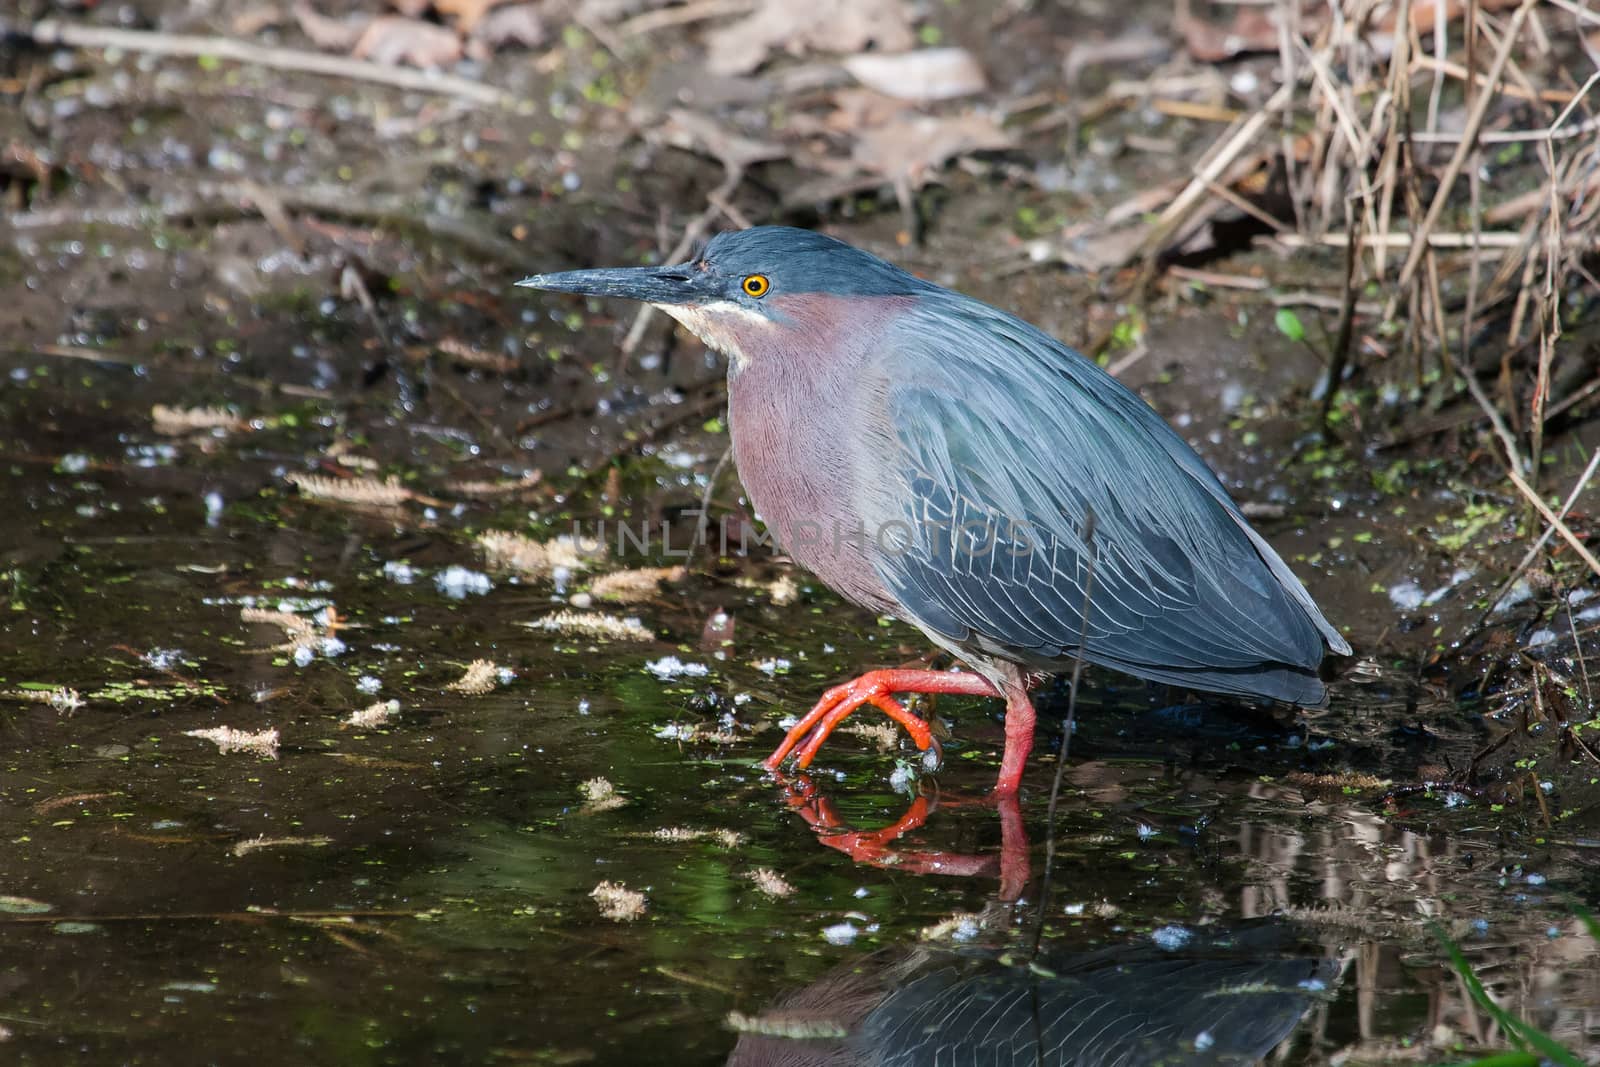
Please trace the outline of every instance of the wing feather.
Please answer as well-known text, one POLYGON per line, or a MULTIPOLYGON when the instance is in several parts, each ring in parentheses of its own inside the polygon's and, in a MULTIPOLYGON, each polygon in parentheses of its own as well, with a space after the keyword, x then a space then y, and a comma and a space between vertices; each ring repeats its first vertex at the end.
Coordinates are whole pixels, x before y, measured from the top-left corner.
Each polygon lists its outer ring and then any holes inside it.
POLYGON ((889 425, 886 450, 867 459, 860 513, 881 522, 902 522, 911 532, 902 545, 876 557, 877 573, 917 622, 959 646, 987 650, 1046 665, 1074 655, 1085 631, 1084 658, 1147 677, 1191 681, 1198 687, 1315 702, 1323 691, 1314 674, 1327 646, 1349 652, 1289 569, 1246 522, 1213 474, 1173 430, 1140 399, 1087 360, 1025 323, 967 298, 943 292, 900 320, 880 358, 877 388, 889 425), (1094 585, 1087 632, 1082 622, 1089 563, 1082 536, 1089 514, 1094 516, 1094 585))

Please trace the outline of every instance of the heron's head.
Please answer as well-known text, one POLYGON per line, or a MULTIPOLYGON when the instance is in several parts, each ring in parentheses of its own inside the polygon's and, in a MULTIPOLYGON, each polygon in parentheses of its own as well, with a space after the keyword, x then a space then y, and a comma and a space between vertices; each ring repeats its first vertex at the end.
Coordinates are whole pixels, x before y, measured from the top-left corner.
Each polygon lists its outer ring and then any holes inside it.
POLYGON ((791 348, 838 342, 838 327, 857 301, 913 298, 931 286, 893 265, 824 234, 788 227, 762 227, 719 234, 691 261, 665 266, 580 270, 531 276, 516 284, 543 290, 632 299, 654 305, 678 320, 711 347, 729 356, 737 366, 759 357, 764 346, 791 348))

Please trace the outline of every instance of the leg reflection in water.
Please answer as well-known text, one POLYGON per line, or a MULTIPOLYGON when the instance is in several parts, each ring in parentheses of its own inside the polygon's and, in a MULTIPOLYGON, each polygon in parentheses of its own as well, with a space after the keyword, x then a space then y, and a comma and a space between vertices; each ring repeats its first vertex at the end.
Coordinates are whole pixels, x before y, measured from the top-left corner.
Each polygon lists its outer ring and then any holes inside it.
POLYGON ((824 844, 851 857, 855 862, 920 874, 999 878, 999 901, 1012 902, 1020 898, 1031 875, 1029 844, 1016 794, 1000 794, 978 799, 939 798, 923 795, 915 798, 902 816, 890 825, 875 831, 851 830, 839 816, 832 800, 823 795, 808 774, 789 777, 777 775, 787 802, 808 824, 824 844), (976 805, 995 808, 1001 821, 1002 842, 998 853, 986 855, 930 850, 897 849, 891 846, 899 838, 922 827, 936 808, 976 805))

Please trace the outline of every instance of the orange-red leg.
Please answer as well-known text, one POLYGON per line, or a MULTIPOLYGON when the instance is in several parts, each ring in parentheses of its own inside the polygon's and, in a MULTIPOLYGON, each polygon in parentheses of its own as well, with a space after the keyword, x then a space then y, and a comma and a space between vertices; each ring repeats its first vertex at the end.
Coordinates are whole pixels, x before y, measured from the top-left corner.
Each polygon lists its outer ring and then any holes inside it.
POLYGON ((1036 712, 1025 690, 1019 689, 1008 689, 1006 696, 1007 705, 1004 722, 1005 744, 1000 772, 992 795, 996 797, 1011 797, 1016 795, 1020 787, 1027 757, 1032 748, 1036 717, 1036 712))
MULTIPOLYGON (((974 673, 924 670, 880 670, 866 673, 852 681, 828 690, 806 716, 790 729, 784 740, 763 764, 768 770, 776 769, 798 746, 797 765, 803 769, 809 766, 824 741, 845 718, 864 704, 875 706, 905 728, 919 750, 927 750, 933 739, 927 723, 909 711, 893 697, 894 693, 952 694, 997 697, 1002 695, 988 680, 974 673)), ((1032 710, 1029 704, 1028 726, 1031 739, 1032 710)), ((1011 748, 1009 727, 1007 751, 1011 748)))
POLYGON ((998 877, 1001 901, 1013 901, 1021 897, 1031 874, 1029 847, 1018 801, 1014 793, 989 798, 1001 818, 1002 842, 998 855, 980 855, 931 850, 901 850, 890 847, 896 839, 921 827, 937 805, 926 797, 917 797, 898 821, 877 831, 853 831, 846 826, 829 799, 821 795, 808 776, 802 775, 791 781, 780 777, 788 802, 826 845, 849 856, 855 862, 918 874, 936 874, 968 877, 981 876, 998 877))

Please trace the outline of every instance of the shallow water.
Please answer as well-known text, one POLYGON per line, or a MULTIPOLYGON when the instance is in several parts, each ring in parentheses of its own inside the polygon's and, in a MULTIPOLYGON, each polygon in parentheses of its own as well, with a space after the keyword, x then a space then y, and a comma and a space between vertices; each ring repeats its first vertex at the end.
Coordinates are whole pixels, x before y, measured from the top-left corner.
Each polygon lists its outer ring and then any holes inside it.
MULTIPOLYGON (((1574 904, 1595 904, 1597 839, 1578 775, 1553 781, 1546 824, 1532 799, 1421 788, 1440 763, 1461 766, 1489 734, 1480 707, 1453 704, 1394 670, 1338 684, 1331 711, 1303 719, 1173 702, 1174 694, 1090 671, 1053 824, 1047 804, 1066 697, 1059 686, 1042 697, 1041 742, 1016 813, 981 804, 1002 744, 996 706, 949 699, 935 709, 951 725, 941 772, 915 780, 913 753, 841 731, 805 779, 774 780, 757 763, 778 739, 776 723, 852 672, 924 654, 916 632, 866 618, 798 574, 799 600, 774 603, 770 562, 710 559, 645 604, 596 609, 642 619, 649 642, 598 640, 525 628, 569 603, 593 575, 521 581, 487 567, 472 538, 489 527, 552 535, 597 518, 606 488, 479 502, 452 491, 467 470, 516 477, 471 454, 462 431, 411 433, 381 405, 281 398, 254 406, 258 426, 165 437, 150 425, 150 399, 176 387, 161 366, 13 356, 0 408, 11 505, 0 517, 5 748, 0 764, 6 1046, 22 1062, 320 1062, 722 1063, 738 1039, 727 1023, 794 1034, 795 990, 818 1026, 894 1016, 880 989, 841 984, 840 966, 899 976, 927 963, 920 933, 953 916, 964 967, 996 949, 1005 981, 1058 981, 1085 959, 1176 961, 1220 939, 1245 962, 1301 961, 1275 1063, 1386 1062, 1416 1042, 1504 1044, 1447 960, 1440 936, 1452 938, 1506 1009, 1600 1059, 1600 965, 1574 904), (388 510, 336 506, 297 495, 286 480, 340 440, 373 459, 407 456, 407 485, 431 499, 388 510), (277 758, 229 752, 184 731, 278 729, 277 758), (608 920, 590 893, 605 881, 645 894, 642 915, 608 920), (243 620, 244 607, 296 613, 315 629, 298 658, 281 626, 243 620), (478 696, 448 689, 477 658, 509 671, 478 696), (350 712, 393 698, 400 714, 378 728, 341 725, 350 712), (926 820, 894 841, 837 836, 891 825, 912 811, 926 820), (645 667, 672 656, 707 673, 662 680, 645 667), (66 712, 37 700, 55 686, 74 689, 84 705, 66 712), (586 801, 582 783, 603 776, 623 803, 586 801), (702 638, 719 610, 734 619, 731 645, 702 638), (1025 970, 1041 915, 1045 967, 1025 970), (1042 885, 1050 837, 1056 846, 1048 897, 1042 885), (363 442, 408 440, 404 453, 363 442)), ((1197 963, 1194 982, 1174 984, 1161 1055, 1196 1063, 1225 1052, 1238 1024, 1206 1013, 1242 994, 1231 970, 1213 980, 1197 963)), ((692 506, 701 482, 669 455, 628 465, 617 512, 651 515, 663 499, 692 506)), ((1143 1033, 1121 1013, 1096 1048, 1143 1033)), ((702 473, 715 461, 715 436, 696 443, 702 473)))

